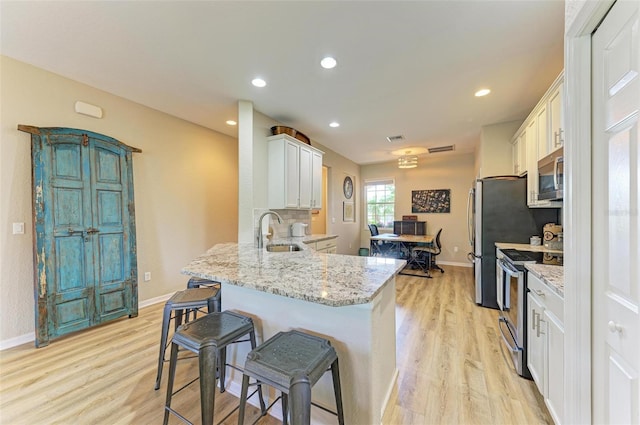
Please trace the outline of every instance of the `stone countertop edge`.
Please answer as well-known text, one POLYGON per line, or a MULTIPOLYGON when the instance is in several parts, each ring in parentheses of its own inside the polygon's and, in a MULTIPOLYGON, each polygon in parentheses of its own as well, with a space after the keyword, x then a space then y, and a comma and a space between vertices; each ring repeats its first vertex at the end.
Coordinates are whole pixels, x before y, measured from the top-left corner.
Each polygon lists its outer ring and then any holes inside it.
POLYGON ((302 241, 303 237, 276 239, 267 243, 296 243, 302 251, 284 253, 268 252, 264 249, 260 250, 250 243, 230 243, 218 244, 193 260, 181 270, 182 274, 208 279, 273 294, 329 306, 336 307, 370 303, 391 280, 405 265, 406 261, 380 257, 366 257, 320 253, 305 245, 302 241))
POLYGON ((563 254, 562 250, 551 249, 544 247, 544 245, 537 246, 528 244, 515 243, 499 242, 495 243, 496 248, 501 249, 514 249, 524 251, 539 252, 557 254, 563 254))
POLYGON ((564 296, 564 275, 562 266, 538 264, 525 264, 525 268, 538 277, 554 291, 563 298, 564 296))
POLYGON ((338 235, 326 234, 314 234, 310 235, 307 235, 303 237, 290 237, 290 239, 295 241, 300 240, 305 244, 317 242, 327 240, 334 239, 338 237, 338 235))

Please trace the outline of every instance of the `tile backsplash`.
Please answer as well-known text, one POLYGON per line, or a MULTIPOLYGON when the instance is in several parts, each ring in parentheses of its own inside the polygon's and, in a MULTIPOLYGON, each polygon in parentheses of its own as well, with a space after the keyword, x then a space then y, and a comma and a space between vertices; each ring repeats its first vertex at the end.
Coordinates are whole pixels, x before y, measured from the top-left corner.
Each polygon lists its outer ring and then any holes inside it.
MULTIPOLYGON (((307 234, 310 234, 311 218, 311 211, 307 210, 271 210, 278 213, 282 219, 282 223, 278 223, 277 219, 273 215, 269 215, 269 225, 275 234, 274 237, 286 237, 291 236, 291 225, 294 223, 299 222, 308 224, 307 230, 307 234)), ((259 209, 255 208, 253 213, 254 221, 254 234, 257 234, 258 224, 259 217, 265 212, 270 210, 266 209, 259 209)), ((263 233, 266 231, 263 228, 263 233)))

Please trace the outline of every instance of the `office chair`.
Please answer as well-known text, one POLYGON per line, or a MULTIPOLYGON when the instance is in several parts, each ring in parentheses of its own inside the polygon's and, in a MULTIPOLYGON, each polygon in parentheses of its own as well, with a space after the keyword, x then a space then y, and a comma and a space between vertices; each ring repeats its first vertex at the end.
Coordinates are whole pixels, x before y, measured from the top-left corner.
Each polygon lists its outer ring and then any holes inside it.
POLYGON ((430 268, 434 268, 439 270, 443 273, 445 271, 436 264, 436 258, 441 252, 441 247, 442 249, 440 238, 442 231, 442 227, 437 233, 435 240, 435 246, 427 247, 427 249, 430 255, 430 268))
MULTIPOLYGON (((395 244, 381 241, 373 241, 372 239, 371 244, 371 253, 372 257, 375 253, 381 254, 379 255, 385 256, 391 252, 395 251, 395 244)), ((373 224, 369 224, 368 227, 372 236, 379 236, 379 231, 377 225, 373 224)))
POLYGON ((427 246, 417 246, 412 249, 412 258, 414 258, 413 264, 418 264, 423 271, 427 272, 433 268, 437 269, 444 273, 444 270, 437 265, 435 257, 441 253, 441 244, 440 239, 442 228, 437 233, 434 244, 427 246))

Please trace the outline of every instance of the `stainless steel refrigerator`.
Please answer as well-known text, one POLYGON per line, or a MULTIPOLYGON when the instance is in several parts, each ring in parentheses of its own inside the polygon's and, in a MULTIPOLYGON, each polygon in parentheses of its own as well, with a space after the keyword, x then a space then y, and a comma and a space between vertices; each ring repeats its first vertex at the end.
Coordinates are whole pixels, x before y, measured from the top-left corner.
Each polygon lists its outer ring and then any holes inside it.
POLYGON ((497 309, 496 282, 496 242, 517 243, 528 244, 531 236, 542 235, 543 226, 548 223, 558 223, 561 209, 551 208, 528 208, 527 203, 527 184, 526 177, 508 176, 499 176, 479 179, 475 182, 475 187, 470 190, 468 204, 468 217, 469 239, 473 251, 468 254, 468 258, 474 263, 475 287, 475 302, 485 307, 497 309))

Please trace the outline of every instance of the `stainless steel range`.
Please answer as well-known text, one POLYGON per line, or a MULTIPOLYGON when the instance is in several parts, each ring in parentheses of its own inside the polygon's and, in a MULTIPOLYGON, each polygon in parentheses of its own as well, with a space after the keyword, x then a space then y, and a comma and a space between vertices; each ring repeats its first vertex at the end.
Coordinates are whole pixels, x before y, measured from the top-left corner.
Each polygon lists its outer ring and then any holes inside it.
POLYGON ((528 263, 562 264, 562 256, 539 252, 521 251, 513 249, 505 249, 497 254, 496 267, 496 289, 498 306, 500 311, 499 322, 499 327, 502 337, 510 352, 517 373, 523 377, 531 379, 531 375, 528 369, 526 348, 527 334, 527 271, 524 265, 528 263))

